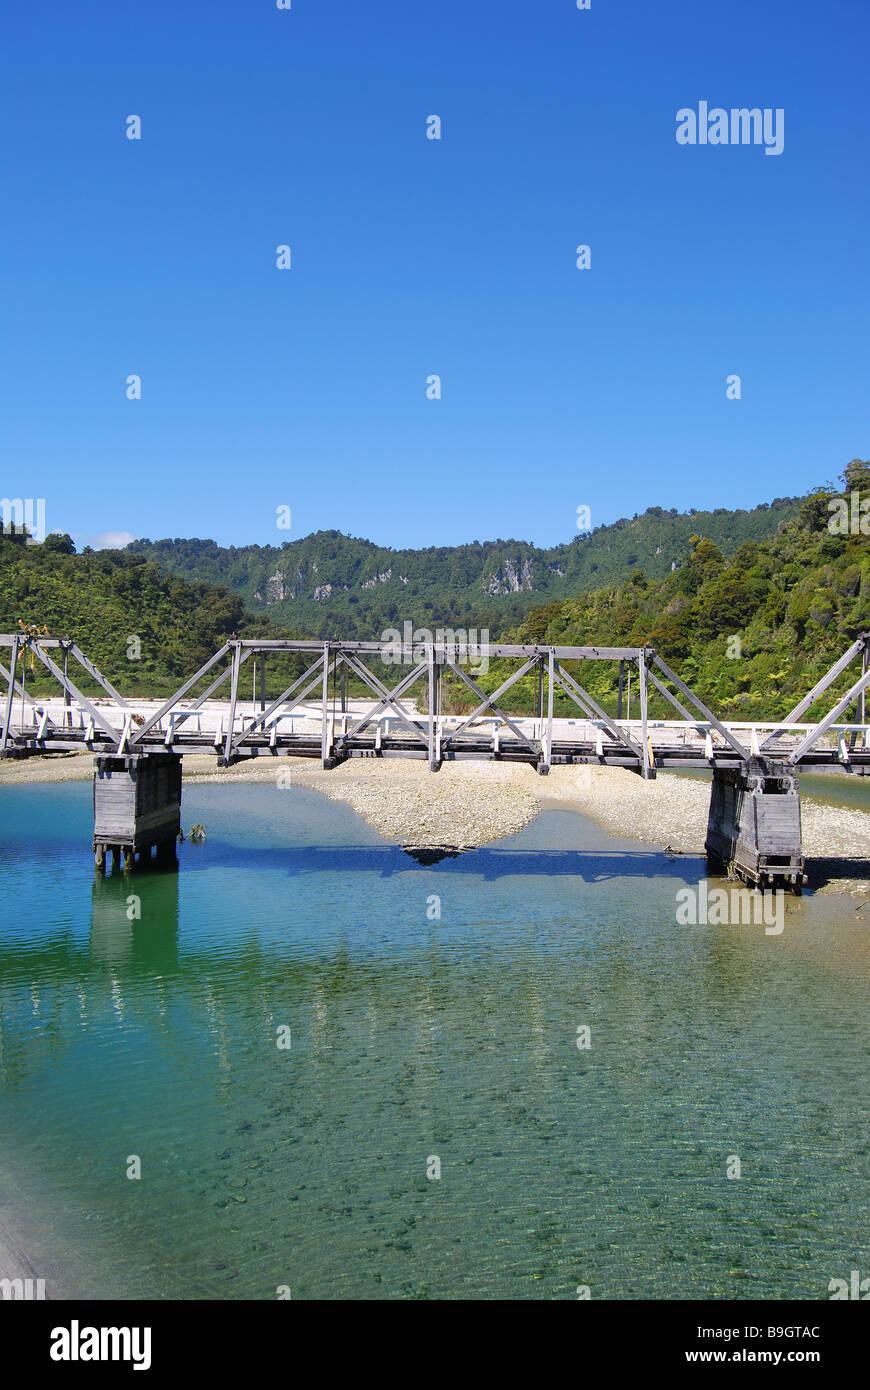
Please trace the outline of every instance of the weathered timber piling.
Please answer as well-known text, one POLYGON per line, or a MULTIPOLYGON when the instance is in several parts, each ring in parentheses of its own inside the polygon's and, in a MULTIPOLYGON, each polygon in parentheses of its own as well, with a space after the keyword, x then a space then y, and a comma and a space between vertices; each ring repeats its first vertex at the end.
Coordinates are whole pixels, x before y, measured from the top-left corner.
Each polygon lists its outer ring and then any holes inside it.
POLYGON ((181 757, 168 753, 98 755, 95 759, 94 786, 94 855, 97 868, 104 869, 106 852, 111 850, 114 865, 122 853, 125 868, 132 867, 137 855, 142 859, 150 857, 152 847, 156 847, 158 859, 174 860, 176 841, 179 833, 182 778, 181 757))
POLYGON ((764 758, 752 757, 736 769, 714 770, 705 849, 711 865, 728 871, 759 887, 789 888, 799 894, 804 880, 804 860, 802 849, 800 806, 797 779, 793 770, 764 758))

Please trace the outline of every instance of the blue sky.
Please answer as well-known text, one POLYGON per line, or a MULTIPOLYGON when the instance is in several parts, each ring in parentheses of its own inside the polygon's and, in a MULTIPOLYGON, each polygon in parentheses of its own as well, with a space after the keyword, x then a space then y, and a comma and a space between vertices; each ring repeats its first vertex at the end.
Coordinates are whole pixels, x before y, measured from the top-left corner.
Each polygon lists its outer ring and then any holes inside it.
POLYGON ((210 536, 225 544, 276 543, 329 527, 399 547, 514 536, 549 545, 576 535, 577 506, 590 506, 593 526, 654 506, 747 506, 831 479, 852 456, 868 457, 868 119, 866 106, 867 0, 596 1, 584 12, 571 0, 295 0, 289 13, 268 0, 44 3, 8 10, 1 44, 6 201, 2 240, 5 340, 2 359, 3 495, 45 497, 48 526, 86 539, 116 531, 141 536, 210 536), (784 108, 785 149, 677 145, 676 111, 715 105, 784 108), (575 246, 591 245, 592 269, 576 270, 575 246), (142 117, 142 141, 125 138, 127 115, 142 117), (742 400, 726 400, 726 377, 741 375, 742 400), (292 246, 292 270, 275 268, 278 245, 292 246), (126 378, 141 375, 142 400, 126 400, 126 378), (426 139, 426 117, 441 116, 442 140, 426 139), (429 374, 441 375, 442 400, 426 399, 429 374), (292 530, 276 529, 277 507, 291 507, 292 530))

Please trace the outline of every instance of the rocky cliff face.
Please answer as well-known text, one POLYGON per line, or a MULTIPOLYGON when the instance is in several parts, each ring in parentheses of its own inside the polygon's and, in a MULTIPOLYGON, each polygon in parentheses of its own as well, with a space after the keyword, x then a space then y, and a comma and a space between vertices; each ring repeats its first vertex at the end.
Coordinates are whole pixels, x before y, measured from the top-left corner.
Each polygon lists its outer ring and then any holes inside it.
MULTIPOLYGON (((304 565, 298 568, 294 577, 290 578, 278 568, 269 578, 263 589, 256 592, 253 598, 270 606, 289 600, 312 598, 316 601, 325 601, 336 591, 347 591, 351 586, 344 584, 327 582, 320 584, 313 584, 313 578, 318 572, 318 563, 314 561, 309 565, 304 565)), ((385 582, 391 575, 387 572, 361 587, 371 587, 378 582, 385 582)))
POLYGON ((377 574, 362 583, 361 588, 365 590, 375 588, 378 584, 387 582, 392 577, 392 568, 390 567, 385 571, 377 574))
POLYGON ((300 590, 300 585, 304 577, 302 569, 296 572, 295 581, 288 581, 287 575, 280 570, 276 570, 268 579, 265 586, 265 591, 256 591, 254 598, 269 605, 280 603, 286 599, 294 600, 300 590))
POLYGON ((294 596, 285 584, 285 575, 278 569, 267 581, 265 593, 265 603, 270 604, 282 601, 286 598, 294 596))
POLYGON ((534 588, 533 573, 533 562, 528 557, 521 562, 508 559, 488 578, 484 580, 484 591, 491 596, 502 595, 513 592, 530 591, 534 588))

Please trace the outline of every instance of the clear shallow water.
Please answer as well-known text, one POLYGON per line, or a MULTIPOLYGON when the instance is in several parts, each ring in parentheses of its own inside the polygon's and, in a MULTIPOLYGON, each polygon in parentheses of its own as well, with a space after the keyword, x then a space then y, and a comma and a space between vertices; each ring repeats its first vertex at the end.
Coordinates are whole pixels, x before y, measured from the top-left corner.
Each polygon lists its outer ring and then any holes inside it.
POLYGON ((870 1247, 870 1140, 867 1116, 867 930, 851 903, 792 902, 781 938, 754 928, 675 926, 675 891, 704 875, 702 860, 668 860, 636 843, 615 841, 572 812, 549 811, 502 845, 423 869, 343 808, 308 791, 188 784, 183 822, 207 824, 207 844, 182 846, 180 872, 93 878, 89 786, 6 787, 0 799, 0 1167, 41 1218, 40 1243, 82 1296, 272 1298, 286 1284, 295 1298, 573 1298, 582 1283, 598 1298, 826 1298, 828 1280, 867 1264, 870 1247), (592 1025, 592 1050, 577 1051, 577 1026, 592 1025), (129 1154, 142 1157, 142 1181, 126 1179, 129 1154), (728 1155, 741 1156, 742 1179, 725 1178, 728 1155), (292 1028, 292 1049, 277 1050, 277 1026, 292 1028), (441 896, 441 921, 427 919, 428 895, 441 896), (127 920, 129 894, 141 897, 141 921, 127 920), (441 1158, 441 1181, 426 1179, 428 1156, 441 1158))
POLYGON ((802 796, 831 805, 838 806, 870 812, 870 777, 851 774, 800 774, 799 785, 802 796))

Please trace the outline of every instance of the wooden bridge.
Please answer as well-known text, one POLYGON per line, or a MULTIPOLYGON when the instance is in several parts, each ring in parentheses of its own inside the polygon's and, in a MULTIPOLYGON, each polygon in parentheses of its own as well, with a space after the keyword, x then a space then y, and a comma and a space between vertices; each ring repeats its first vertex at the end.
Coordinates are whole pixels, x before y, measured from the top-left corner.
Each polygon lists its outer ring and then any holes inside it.
POLYGON ((425 759, 433 772, 446 761, 467 758, 528 763, 542 775, 558 764, 621 765, 651 779, 659 769, 709 768, 714 776, 706 847, 712 860, 759 884, 785 883, 798 891, 803 875, 797 771, 801 766, 870 775, 866 693, 870 678, 870 634, 862 634, 784 720, 766 725, 721 721, 651 647, 486 645, 485 657, 514 667, 494 692, 486 695, 467 668, 468 648, 460 642, 425 641, 400 648, 377 642, 230 639, 164 703, 127 700, 116 690, 72 639, 43 637, 22 632, 0 636, 0 650, 9 649, 9 666, 0 660, 0 678, 6 687, 0 732, 0 757, 89 750, 95 754, 95 852, 101 865, 108 847, 130 862, 136 854, 173 851, 180 823, 181 759, 186 752, 213 753, 224 767, 244 758, 288 755, 316 758, 328 769, 352 757, 425 759), (618 662, 618 712, 608 714, 576 678, 579 662, 618 662), (302 657, 303 672, 271 699, 266 694, 269 656, 302 657), (447 670, 471 693, 476 707, 465 716, 442 713, 442 677, 447 670), (532 719, 505 712, 507 692, 529 674, 536 678, 537 710, 532 719), (60 693, 52 700, 27 692, 23 653, 49 671, 60 693), (800 722, 853 664, 861 666, 844 693, 817 724, 800 722), (650 719, 651 693, 667 701, 678 719, 650 719), (103 693, 91 700, 72 677, 77 665, 103 693), (347 699, 347 672, 372 695, 368 702, 347 699), (241 699, 242 668, 251 663, 253 701, 241 699), (579 711, 573 719, 554 715, 557 695, 579 711), (398 677, 390 689, 371 665, 390 665, 398 677), (637 714, 633 721, 625 708, 633 681, 637 714), (229 699, 214 698, 227 683, 229 699), (854 723, 841 721, 854 708, 854 723))

